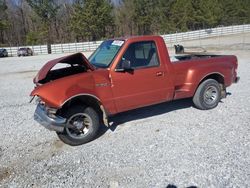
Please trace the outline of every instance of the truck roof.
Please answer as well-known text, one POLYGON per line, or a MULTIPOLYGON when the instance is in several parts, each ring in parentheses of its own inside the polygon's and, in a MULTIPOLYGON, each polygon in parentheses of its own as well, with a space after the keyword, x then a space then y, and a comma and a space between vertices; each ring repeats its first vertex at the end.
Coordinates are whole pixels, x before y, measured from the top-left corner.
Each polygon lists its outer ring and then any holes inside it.
POLYGON ((144 40, 149 39, 162 37, 158 35, 143 35, 141 36, 129 36, 121 37, 110 39, 111 40, 126 40, 124 41, 131 39, 140 40, 144 40))

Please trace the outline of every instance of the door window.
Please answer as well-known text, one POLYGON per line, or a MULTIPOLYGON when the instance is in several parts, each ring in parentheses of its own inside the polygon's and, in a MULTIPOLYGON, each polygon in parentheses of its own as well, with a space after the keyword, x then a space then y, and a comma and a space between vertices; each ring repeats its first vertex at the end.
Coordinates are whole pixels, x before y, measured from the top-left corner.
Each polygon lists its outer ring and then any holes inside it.
POLYGON ((131 44, 128 48, 124 55, 122 60, 126 60, 130 61, 132 69, 146 68, 149 67, 159 66, 159 62, 157 52, 156 46, 154 42, 152 41, 147 41, 145 42, 139 42, 131 44))

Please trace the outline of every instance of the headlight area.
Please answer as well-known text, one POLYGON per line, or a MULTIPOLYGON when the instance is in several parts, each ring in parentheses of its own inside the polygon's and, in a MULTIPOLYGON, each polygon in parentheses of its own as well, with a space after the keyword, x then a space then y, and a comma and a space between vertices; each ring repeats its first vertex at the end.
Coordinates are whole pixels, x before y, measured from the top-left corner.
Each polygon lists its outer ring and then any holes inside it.
POLYGON ((46 105, 44 101, 42 101, 42 99, 38 96, 31 96, 30 103, 34 102, 37 106, 38 105, 43 108, 45 112, 47 115, 48 116, 52 118, 56 118, 56 114, 58 109, 54 108, 52 108, 46 105))
POLYGON ((41 98, 37 96, 30 96, 30 100, 29 103, 35 102, 36 106, 38 104, 44 104, 42 105, 46 104, 41 100, 41 98))
POLYGON ((45 110, 48 116, 52 118, 56 118, 56 114, 58 109, 47 107, 49 106, 45 106, 45 110))

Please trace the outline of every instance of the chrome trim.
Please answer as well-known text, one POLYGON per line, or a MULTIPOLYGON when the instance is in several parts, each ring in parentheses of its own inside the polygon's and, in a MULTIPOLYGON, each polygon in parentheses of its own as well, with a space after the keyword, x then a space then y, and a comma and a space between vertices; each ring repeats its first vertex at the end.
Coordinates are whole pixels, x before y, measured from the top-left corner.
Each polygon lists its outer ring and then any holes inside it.
POLYGON ((217 102, 218 96, 219 98, 219 93, 216 87, 214 86, 209 86, 205 91, 203 97, 205 103, 209 105, 213 105, 216 100, 217 102))
POLYGON ((72 96, 63 102, 60 106, 61 107, 65 105, 63 104, 65 104, 72 99, 76 97, 83 96, 89 96, 94 98, 100 102, 101 104, 100 100, 101 101, 99 98, 94 95, 85 93, 80 93, 82 94, 79 94, 72 96))
POLYGON ((58 132, 63 132, 66 125, 66 119, 59 116, 51 117, 48 116, 45 109, 45 106, 41 104, 38 104, 34 114, 34 120, 36 121, 47 129, 58 132))

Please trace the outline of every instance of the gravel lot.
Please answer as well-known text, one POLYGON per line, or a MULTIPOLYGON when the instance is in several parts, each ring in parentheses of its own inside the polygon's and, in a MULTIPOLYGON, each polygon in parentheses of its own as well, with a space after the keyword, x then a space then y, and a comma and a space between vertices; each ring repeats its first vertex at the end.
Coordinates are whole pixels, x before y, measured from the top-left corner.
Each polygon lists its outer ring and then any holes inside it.
POLYGON ((187 187, 191 186, 204 187, 249 187, 250 183, 250 81, 249 73, 250 69, 250 51, 239 51, 235 50, 222 53, 237 55, 239 60, 239 74, 241 78, 240 82, 227 89, 232 94, 222 101, 217 108, 209 111, 201 111, 194 108, 189 100, 182 100, 153 106, 121 114, 113 118, 114 125, 109 129, 103 128, 99 138, 87 144, 77 147, 71 147, 60 142, 55 133, 47 130, 37 124, 33 119, 33 113, 35 109, 35 104, 29 104, 29 94, 33 87, 32 79, 41 66, 48 60, 61 56, 62 55, 49 55, 19 58, 0 58, 0 187, 109 187, 113 188, 120 187, 172 187, 187 187))

